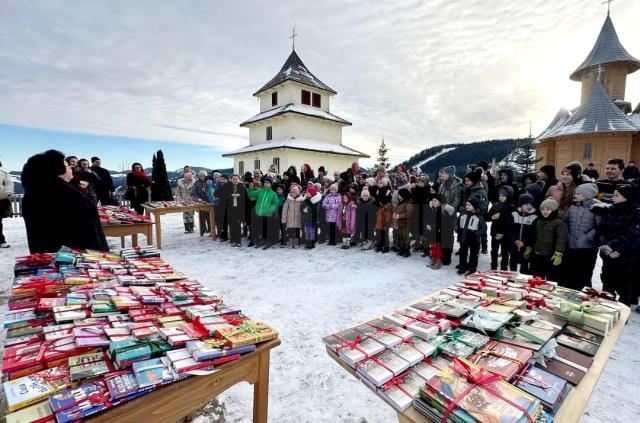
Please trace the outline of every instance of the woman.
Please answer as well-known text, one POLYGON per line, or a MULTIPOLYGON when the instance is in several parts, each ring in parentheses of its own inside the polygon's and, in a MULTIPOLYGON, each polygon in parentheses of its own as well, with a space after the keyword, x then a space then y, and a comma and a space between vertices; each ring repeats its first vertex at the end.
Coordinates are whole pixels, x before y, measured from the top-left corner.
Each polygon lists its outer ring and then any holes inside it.
POLYGON ((563 219, 574 198, 576 185, 575 180, 570 170, 566 168, 564 168, 561 173, 559 182, 554 186, 550 187, 547 193, 547 197, 551 197, 559 203, 558 214, 563 219))
POLYGON ((14 192, 14 184, 8 171, 2 168, 2 163, 0 163, 0 248, 9 248, 10 246, 6 241, 3 231, 2 219, 5 217, 12 217, 11 198, 14 192))
POLYGON ((315 178, 315 175, 313 170, 310 165, 305 163, 302 168, 300 174, 300 179, 302 188, 303 187, 307 187, 307 186, 309 182, 314 182, 315 178))
POLYGON ((66 162, 72 167, 73 179, 71 183, 96 204, 98 200, 96 193, 96 186, 100 183, 100 179, 97 176, 91 169, 88 160, 83 158, 77 161, 77 168, 73 164, 73 160, 66 162))
POLYGON ((56 252, 63 246, 80 249, 109 250, 101 225, 95 204, 69 183, 73 177, 71 168, 66 162, 62 153, 53 149, 30 157, 22 171, 22 183, 24 190, 22 210, 26 228, 30 253, 56 252))
POLYGON ((148 176, 144 170, 141 164, 136 162, 132 165, 131 172, 127 175, 126 180, 127 190, 125 195, 125 199, 129 200, 133 209, 139 214, 143 214, 145 209, 141 206, 149 200, 148 188, 151 186, 151 182, 148 176))

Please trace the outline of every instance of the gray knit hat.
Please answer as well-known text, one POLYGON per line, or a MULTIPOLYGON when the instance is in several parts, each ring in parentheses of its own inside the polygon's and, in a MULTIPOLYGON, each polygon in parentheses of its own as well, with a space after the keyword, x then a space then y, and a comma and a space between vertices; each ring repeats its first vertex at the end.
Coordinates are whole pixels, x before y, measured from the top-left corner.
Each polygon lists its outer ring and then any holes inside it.
POLYGON ((456 174, 456 167, 454 166, 447 166, 443 168, 443 172, 447 173, 450 176, 455 176, 456 174))
POLYGON ((598 189, 595 183, 585 183, 580 185, 575 189, 576 192, 581 194, 588 200, 590 200, 594 198, 598 193, 598 189))
POLYGON ((551 198, 547 198, 541 203, 540 208, 540 209, 544 208, 548 208, 554 211, 558 210, 559 206, 558 202, 555 199, 551 198))

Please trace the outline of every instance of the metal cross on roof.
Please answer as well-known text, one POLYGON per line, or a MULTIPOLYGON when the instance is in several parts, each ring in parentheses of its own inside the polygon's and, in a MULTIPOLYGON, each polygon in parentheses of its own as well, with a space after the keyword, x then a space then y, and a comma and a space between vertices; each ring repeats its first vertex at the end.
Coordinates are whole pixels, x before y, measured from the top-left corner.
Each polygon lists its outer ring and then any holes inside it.
POLYGON ((615 0, 606 0, 602 2, 601 3, 601 4, 605 4, 606 3, 608 7, 607 13, 609 16, 610 10, 610 3, 615 0))
POLYGON ((295 25, 294 23, 292 31, 292 35, 288 38, 292 39, 292 51, 296 50, 295 49, 295 37, 299 35, 295 32, 295 25))
POLYGON ((597 71, 597 82, 602 83, 602 79, 601 78, 604 71, 603 67, 600 65, 599 64, 597 71))

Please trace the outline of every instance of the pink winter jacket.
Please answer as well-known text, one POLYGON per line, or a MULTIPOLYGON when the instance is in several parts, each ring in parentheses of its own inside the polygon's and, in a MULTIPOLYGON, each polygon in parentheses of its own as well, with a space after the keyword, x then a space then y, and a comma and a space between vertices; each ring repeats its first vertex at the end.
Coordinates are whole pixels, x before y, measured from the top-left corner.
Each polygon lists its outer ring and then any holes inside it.
MULTIPOLYGON (((346 207, 346 209, 344 212, 346 216, 345 222, 346 224, 346 232, 350 234, 355 234, 356 218, 356 209, 357 207, 352 200, 346 207)), ((337 223, 336 227, 338 231, 345 232, 341 230, 343 225, 341 216, 342 216, 344 206, 341 203, 339 206, 337 223)))

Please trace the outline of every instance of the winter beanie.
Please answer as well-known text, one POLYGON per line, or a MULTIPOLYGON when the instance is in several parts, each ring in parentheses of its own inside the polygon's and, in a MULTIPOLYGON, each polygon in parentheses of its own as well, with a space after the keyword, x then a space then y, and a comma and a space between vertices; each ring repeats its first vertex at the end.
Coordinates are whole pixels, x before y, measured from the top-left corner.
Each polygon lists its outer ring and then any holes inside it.
POLYGON ((310 186, 307 190, 307 197, 310 198, 316 195, 318 191, 316 187, 314 186, 310 186))
POLYGON ((555 166, 551 165, 545 165, 540 168, 540 171, 546 174, 549 178, 550 179, 556 179, 556 173, 555 166))
POLYGON ((582 171, 583 171, 582 166, 579 162, 572 162, 567 165, 563 170, 564 171, 569 171, 576 185, 578 185, 581 179, 582 171))
POLYGON ((528 194, 521 194, 519 197, 518 201, 518 205, 521 206, 522 206, 525 204, 534 204, 534 199, 532 195, 528 194))
POLYGON ((334 183, 329 187, 330 192, 332 190, 333 190, 337 193, 339 191, 339 187, 338 184, 334 183))
POLYGON ((456 175, 456 167, 454 166, 447 166, 443 168, 443 172, 447 173, 450 177, 456 175))
POLYGON ((598 189, 595 183, 585 183, 585 184, 579 185, 575 190, 576 192, 581 194, 588 200, 590 200, 594 198, 598 193, 598 189))
POLYGON ((468 204, 469 202, 473 207, 475 211, 478 211, 480 208, 480 204, 478 200, 474 197, 472 197, 467 200, 468 204))
POLYGON ((615 190, 626 199, 631 202, 634 201, 634 187, 631 185, 623 185, 616 187, 615 190))
POLYGON ((480 181, 480 175, 478 172, 472 171, 470 172, 469 172, 465 175, 465 179, 469 179, 474 185, 480 181))
POLYGON ((297 185, 292 185, 290 188, 290 193, 292 194, 296 194, 296 195, 300 194, 300 187, 297 185))
POLYGON ((398 191, 399 196, 404 200, 408 200, 411 199, 411 192, 410 190, 406 188, 403 188, 398 191))
POLYGON ((366 200, 366 199, 370 198, 370 194, 368 186, 365 185, 362 190, 360 197, 366 200))
POLYGON ((91 163, 95 162, 96 160, 100 160, 98 157, 94 156, 95 157, 91 157, 91 163))
POLYGON ((436 199, 437 200, 441 203, 442 203, 442 195, 438 193, 432 195, 432 199, 436 199))
POLYGON ((547 208, 551 209, 552 211, 556 211, 559 207, 558 203, 555 199, 551 198, 547 198, 541 203, 540 207, 541 209, 546 207, 547 208))

